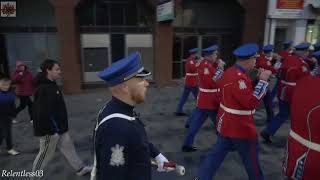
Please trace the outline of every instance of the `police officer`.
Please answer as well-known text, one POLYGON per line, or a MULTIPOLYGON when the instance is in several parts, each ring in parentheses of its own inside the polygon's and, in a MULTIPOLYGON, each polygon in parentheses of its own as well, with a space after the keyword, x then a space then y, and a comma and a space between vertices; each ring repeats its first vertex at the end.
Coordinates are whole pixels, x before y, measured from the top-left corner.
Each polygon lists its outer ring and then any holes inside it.
MULTIPOLYGON (((263 49, 263 53, 261 53, 257 60, 256 67, 259 68, 267 70, 270 70, 274 75, 277 71, 277 68, 272 64, 273 58, 273 56, 274 46, 270 44, 269 45, 263 46, 262 51, 263 49)), ((270 122, 274 115, 273 108, 271 91, 268 89, 266 94, 263 99, 264 104, 267 114, 267 122, 270 122)))
POLYGON ((280 83, 278 92, 279 104, 279 112, 263 130, 260 134, 265 141, 265 142, 270 143, 272 142, 269 136, 273 136, 276 132, 281 126, 289 117, 291 98, 292 100, 292 94, 298 80, 303 77, 310 74, 308 64, 304 60, 308 55, 308 51, 310 44, 308 43, 301 43, 295 46, 296 51, 294 55, 290 56, 283 60, 280 70, 280 83))
MULTIPOLYGON (((280 69, 281 62, 289 56, 291 56, 293 51, 292 50, 292 43, 294 43, 290 40, 287 40, 282 43, 283 49, 278 53, 280 60, 279 62, 278 60, 278 66, 275 64, 278 70, 279 67, 280 69)), ((279 79, 278 77, 273 88, 271 92, 271 96, 272 102, 275 97, 276 97, 278 88, 280 83, 279 79)))
POLYGON ((148 140, 144 125, 134 110, 135 106, 144 102, 149 83, 144 78, 152 74, 143 68, 141 61, 140 54, 137 52, 112 64, 97 75, 106 82, 113 97, 99 112, 95 138, 96 168, 97 171, 96 176, 98 180, 151 180, 151 167, 150 158, 155 158, 158 165, 158 171, 164 171, 163 163, 168 161, 148 140))
POLYGON ((185 78, 185 84, 182 96, 181 97, 179 103, 177 107, 176 114, 178 116, 183 116, 187 115, 183 112, 183 107, 188 98, 190 91, 196 99, 198 92, 198 78, 197 67, 196 54, 198 53, 199 49, 200 48, 194 48, 189 50, 190 55, 187 59, 186 63, 185 64, 185 69, 186 73, 185 78))
MULTIPOLYGON (((287 150, 283 168, 285 175, 290 179, 298 179, 309 180, 320 179, 320 173, 319 169, 320 165, 320 138, 320 130, 319 132, 320 123, 319 119, 320 115, 320 74, 316 74, 316 77, 309 76, 305 77, 298 81, 293 95, 291 107, 291 127, 290 134, 288 138, 287 150)), ((320 62, 320 50, 312 54, 320 62)))
POLYGON ((198 68, 199 84, 199 91, 197 103, 197 107, 196 107, 187 121, 187 125, 186 126, 190 125, 182 147, 182 151, 186 152, 190 152, 198 150, 191 145, 193 145, 194 138, 206 119, 210 116, 211 120, 215 122, 217 111, 219 107, 220 96, 219 92, 220 92, 216 81, 221 77, 223 72, 224 62, 220 59, 218 59, 218 45, 213 45, 203 50, 204 56, 204 60, 202 60, 198 68))
MULTIPOLYGON (((312 70, 311 68, 312 72, 312 73, 316 73, 319 66, 319 62, 316 58, 315 56, 311 56, 310 59, 312 61, 314 66, 312 70)), ((314 48, 313 52, 315 52, 320 51, 320 40, 318 40, 314 45, 313 43, 313 48, 314 48)))
POLYGON ((283 59, 288 58, 286 57, 291 56, 293 51, 292 50, 292 43, 294 43, 290 40, 286 40, 288 41, 284 41, 283 44, 282 42, 283 48, 279 53, 279 54, 281 57, 283 59))
POLYGON ((259 160, 259 151, 256 128, 252 118, 256 108, 266 92, 268 85, 268 79, 272 72, 268 70, 260 71, 257 76, 260 80, 255 87, 252 87, 252 82, 250 78, 246 73, 254 68, 256 60, 256 55, 259 47, 255 44, 246 44, 236 49, 233 53, 237 58, 236 64, 225 71, 220 81, 220 87, 222 92, 221 102, 217 118, 217 131, 218 129, 217 141, 208 155, 201 167, 198 173, 198 180, 212 180, 217 171, 228 152, 234 149, 239 153, 243 161, 250 180, 260 180, 264 179, 259 160))

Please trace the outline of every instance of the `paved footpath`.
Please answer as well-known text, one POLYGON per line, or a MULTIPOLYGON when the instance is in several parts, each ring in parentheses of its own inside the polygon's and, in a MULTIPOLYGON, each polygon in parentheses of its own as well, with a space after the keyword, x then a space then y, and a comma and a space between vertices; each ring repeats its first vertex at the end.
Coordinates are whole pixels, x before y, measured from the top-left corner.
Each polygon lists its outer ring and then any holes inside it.
MULTIPOLYGON (((185 153, 181 152, 181 145, 186 132, 184 125, 186 117, 177 117, 173 115, 182 90, 182 85, 160 89, 150 88, 148 94, 148 98, 146 103, 137 107, 137 111, 141 113, 142 121, 145 123, 149 138, 162 152, 169 159, 185 166, 186 170, 186 175, 182 177, 178 177, 174 172, 166 173, 157 173, 154 169, 153 174, 153 180, 181 180, 179 179, 191 180, 195 176, 199 166, 211 146, 215 143, 216 139, 211 121, 207 121, 196 138, 195 145, 201 150, 193 153, 185 153)), ((69 113, 69 121, 70 133, 75 143, 77 151, 82 159, 88 163, 92 163, 92 135, 96 114, 106 101, 110 100, 110 95, 106 88, 105 89, 91 90, 85 93, 76 95, 66 95, 66 100, 69 113)), ((0 154, 0 179, 17 179, 21 180, 30 178, 9 178, 1 177, 3 170, 23 171, 21 170, 31 171, 32 164, 38 150, 38 139, 33 136, 32 124, 27 121, 26 111, 17 116, 18 123, 13 125, 13 133, 14 143, 17 149, 21 151, 21 155, 13 157, 6 155, 3 151, 0 154)), ((281 171, 282 160, 284 152, 284 148, 289 130, 289 123, 286 123, 277 134, 273 144, 269 145, 261 144, 261 162, 266 180, 282 180, 283 178, 281 171)), ((54 158, 44 171, 44 180, 89 180, 89 176, 81 177, 77 177, 71 168, 67 163, 61 154, 57 152, 54 158)), ((240 158, 237 153, 233 152, 226 157, 215 178, 217 180, 243 180, 248 179, 240 158)), ((258 130, 262 129, 265 123, 265 111, 259 108, 255 115, 256 122, 258 130)), ((190 114, 195 104, 195 100, 190 95, 190 99, 185 106, 186 112, 190 114)), ((2 151, 4 147, 2 144, 2 151)))

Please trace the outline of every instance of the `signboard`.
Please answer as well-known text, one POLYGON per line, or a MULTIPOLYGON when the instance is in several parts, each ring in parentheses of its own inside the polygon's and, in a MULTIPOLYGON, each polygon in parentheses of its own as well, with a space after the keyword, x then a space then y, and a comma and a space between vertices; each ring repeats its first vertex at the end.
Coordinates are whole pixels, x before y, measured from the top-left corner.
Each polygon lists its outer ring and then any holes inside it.
POLYGON ((167 21, 175 19, 174 18, 174 1, 172 0, 159 0, 157 4, 157 22, 167 21))
POLYGON ((1 17, 16 17, 16 2, 14 1, 1 1, 1 17))
POLYGON ((303 9, 304 1, 305 0, 277 0, 277 9, 292 9, 301 10, 303 9))
POLYGON ((306 18, 305 15, 306 15, 304 9, 304 0, 276 0, 276 3, 274 4, 274 8, 269 15, 272 18, 276 18, 293 19, 297 19, 306 18))

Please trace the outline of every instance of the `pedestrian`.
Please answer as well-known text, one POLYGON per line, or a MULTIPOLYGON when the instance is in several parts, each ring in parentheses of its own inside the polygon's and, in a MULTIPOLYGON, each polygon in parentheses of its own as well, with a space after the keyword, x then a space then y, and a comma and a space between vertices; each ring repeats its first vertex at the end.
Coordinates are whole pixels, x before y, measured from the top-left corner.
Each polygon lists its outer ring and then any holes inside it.
POLYGON ((190 56, 188 57, 186 62, 185 65, 185 69, 186 73, 185 78, 185 83, 183 93, 178 104, 177 109, 175 114, 178 116, 184 116, 187 114, 183 112, 183 107, 188 98, 188 97, 191 92, 196 100, 198 93, 198 78, 197 65, 196 54, 198 53, 199 49, 200 48, 192 48, 194 49, 190 49, 189 52, 190 56))
POLYGON ((151 73, 143 68, 140 53, 136 52, 125 58, 116 61, 97 75, 106 82, 112 95, 111 99, 100 111, 97 118, 97 123, 95 131, 95 167, 92 173, 92 179, 97 178, 97 180, 151 180, 151 157, 156 160, 158 167, 158 171, 169 171, 164 168, 164 163, 168 161, 166 157, 160 153, 154 145, 149 142, 144 126, 139 116, 134 110, 135 106, 144 102, 149 84, 146 79, 151 73))
POLYGON ((194 139, 197 133, 201 127, 209 116, 214 124, 216 117, 217 111, 219 107, 220 99, 220 90, 218 87, 217 80, 219 80, 223 72, 224 62, 218 58, 218 45, 213 45, 203 50, 205 57, 201 62, 198 68, 199 84, 199 92, 197 101, 197 105, 188 119, 186 125, 186 127, 190 126, 187 133, 182 146, 182 152, 192 152, 197 150, 197 148, 193 146, 194 139))
POLYGON ((237 58, 236 64, 225 71, 220 81, 219 86, 221 88, 222 94, 220 106, 217 117, 217 141, 210 151, 199 170, 197 180, 212 180, 228 152, 235 150, 238 152, 241 157, 250 180, 263 180, 264 178, 262 170, 259 161, 259 151, 258 138, 254 122, 253 115, 255 111, 266 92, 268 85, 268 81, 271 71, 267 70, 261 71, 257 74, 259 81, 255 87, 252 86, 252 82, 247 72, 253 69, 255 65, 258 48, 258 45, 254 44, 245 44, 236 49, 233 53, 237 58))
POLYGON ((32 124, 33 117, 32 119, 32 103, 31 96, 33 95, 34 85, 32 73, 29 71, 27 65, 25 64, 21 61, 17 61, 16 65, 16 69, 12 76, 12 82, 16 87, 16 94, 20 100, 20 104, 19 105, 16 109, 16 114, 18 115, 21 111, 27 107, 28 107, 29 119, 32 124))
POLYGON ((39 137, 40 141, 40 150, 33 163, 33 172, 44 169, 53 157, 56 149, 58 148, 75 171, 77 175, 82 176, 91 172, 92 167, 86 166, 77 154, 72 140, 69 134, 67 110, 63 95, 55 81, 60 78, 61 70, 60 65, 57 61, 48 59, 41 64, 41 72, 35 77, 36 85, 36 90, 34 96, 33 113, 34 121, 33 123, 35 136, 39 137))
POLYGON ((14 149, 13 150, 12 135, 12 120, 15 116, 15 96, 14 92, 10 89, 11 83, 11 82, 10 78, 2 74, 0 74, 0 145, 1 145, 4 138, 6 140, 7 148, 7 153, 11 155, 17 155, 20 153, 14 149))
POLYGON ((266 143, 272 143, 271 138, 277 131, 286 120, 289 119, 290 111, 290 106, 293 92, 297 81, 301 78, 310 74, 309 67, 307 63, 303 60, 308 57, 308 51, 310 44, 308 43, 301 43, 296 45, 294 54, 290 56, 283 60, 282 64, 279 70, 280 74, 280 83, 278 92, 279 104, 279 112, 267 125, 261 132, 260 134, 266 143))
MULTIPOLYGON (((320 141, 318 137, 320 137, 320 133, 319 129, 320 125, 320 86, 320 74, 318 73, 313 76, 309 76, 302 78, 298 81, 292 97, 291 110, 291 128, 287 142, 286 155, 284 159, 283 170, 288 179, 288 180, 295 179, 311 180, 320 179, 320 173, 319 169, 320 165, 320 141)), ((320 50, 312 54, 320 63, 320 50)))

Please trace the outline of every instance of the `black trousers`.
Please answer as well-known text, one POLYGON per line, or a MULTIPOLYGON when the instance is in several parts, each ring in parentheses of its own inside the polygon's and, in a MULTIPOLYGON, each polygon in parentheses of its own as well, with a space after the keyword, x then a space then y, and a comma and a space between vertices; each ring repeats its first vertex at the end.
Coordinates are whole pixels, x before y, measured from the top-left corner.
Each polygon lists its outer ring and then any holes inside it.
POLYGON ((11 119, 7 119, 1 118, 0 121, 0 145, 1 145, 4 138, 6 140, 7 150, 13 149, 11 148, 13 147, 12 140, 12 130, 11 132, 12 127, 12 123, 11 119))
POLYGON ((28 106, 28 111, 30 119, 31 120, 33 120, 32 115, 32 102, 30 96, 18 96, 20 101, 20 103, 18 107, 16 109, 16 115, 17 115, 24 109, 28 106))

